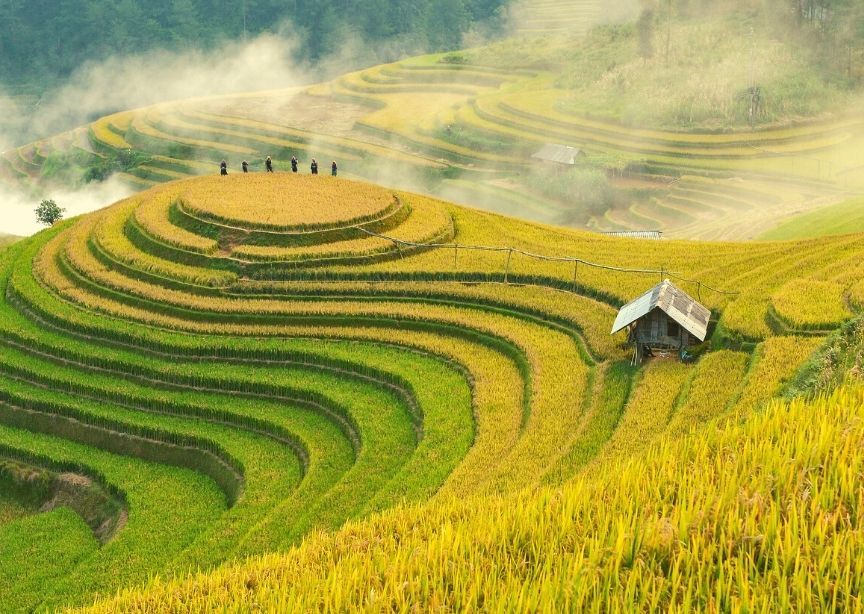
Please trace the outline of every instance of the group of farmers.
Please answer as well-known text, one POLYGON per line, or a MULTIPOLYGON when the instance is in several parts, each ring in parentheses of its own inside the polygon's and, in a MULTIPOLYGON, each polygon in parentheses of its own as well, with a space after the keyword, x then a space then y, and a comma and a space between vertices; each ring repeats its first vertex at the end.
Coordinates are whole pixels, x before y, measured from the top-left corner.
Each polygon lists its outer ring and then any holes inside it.
MULTIPOLYGON (((266 172, 270 173, 274 172, 273 161, 271 156, 267 156, 265 163, 266 172)), ((224 176, 228 175, 228 166, 227 161, 223 159, 220 164, 220 174, 224 176)), ((317 160, 313 158, 311 162, 310 170, 312 175, 318 175, 318 165, 317 160)), ((292 155, 291 162, 291 168, 293 173, 297 173, 299 163, 296 157, 292 155)), ((338 172, 338 167, 336 161, 333 161, 331 165, 331 175, 335 177, 338 172)), ((244 173, 249 173, 249 163, 244 159, 241 164, 244 173)))

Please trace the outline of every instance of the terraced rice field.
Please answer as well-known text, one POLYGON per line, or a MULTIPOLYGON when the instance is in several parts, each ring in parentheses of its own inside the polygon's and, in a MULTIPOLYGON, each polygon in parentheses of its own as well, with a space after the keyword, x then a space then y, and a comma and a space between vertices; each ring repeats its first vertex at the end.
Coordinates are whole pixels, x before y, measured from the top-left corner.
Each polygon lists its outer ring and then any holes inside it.
MULTIPOLYGON (((424 186, 430 192, 537 221, 559 223, 578 203, 556 203, 533 192, 523 181, 534 165, 529 156, 548 141, 578 147, 593 156, 618 159, 618 164, 646 167, 661 187, 649 199, 640 199, 625 209, 615 208, 588 223, 598 230, 657 229, 677 238, 751 239, 787 218, 843 199, 844 190, 857 185, 853 169, 864 126, 853 117, 789 128, 725 134, 674 133, 630 128, 557 110, 565 92, 553 89, 554 76, 537 69, 505 70, 491 65, 451 63, 447 55, 422 57, 360 71, 309 89, 160 106, 106 118, 90 127, 95 150, 109 153, 130 147, 153 156, 150 161, 128 171, 128 180, 143 186, 210 172, 226 156, 235 170, 244 157, 258 170, 265 155, 274 155, 278 170, 286 170, 291 155, 301 159, 301 174, 314 156, 326 166, 334 158, 348 175, 400 187, 424 186)), ((10 161, 10 172, 28 176, 39 170, 20 155, 10 161)))
MULTIPOLYGON (((210 112, 180 107, 142 112, 129 122, 129 131, 121 136, 137 149, 152 154, 151 161, 130 170, 127 179, 144 186, 212 171, 217 161, 227 155, 235 168, 240 157, 251 159, 254 168, 266 154, 276 155, 278 168, 286 168, 288 157, 299 156, 303 169, 312 155, 324 160, 337 159, 348 175, 408 186, 427 181, 448 167, 462 173, 462 179, 437 184, 431 191, 512 214, 549 222, 559 221, 574 204, 554 203, 520 186, 520 175, 530 171, 527 148, 523 155, 489 152, 448 141, 449 129, 474 131, 474 127, 462 125, 485 103, 483 92, 492 86, 476 84, 481 73, 471 68, 423 69, 420 64, 395 71, 387 78, 419 88, 428 87, 428 92, 389 92, 397 85, 371 85, 360 89, 348 79, 315 89, 313 93, 323 101, 358 100, 379 109, 357 117, 352 131, 328 135, 230 114, 225 111, 210 112), (440 92, 440 80, 447 76, 472 83, 464 93, 440 92), (448 110, 454 105, 468 105, 455 112, 448 110), (403 118, 397 109, 411 110, 403 118)), ((774 226, 777 221, 843 198, 841 189, 814 179, 785 181, 769 174, 735 174, 735 164, 723 171, 724 163, 707 175, 704 168, 714 168, 714 152, 723 159, 723 145, 705 151, 708 157, 676 172, 676 162, 664 172, 681 173, 668 189, 663 189, 648 201, 639 201, 626 210, 612 209, 589 225, 600 230, 659 229, 674 237, 712 239, 748 239, 774 226)), ((560 139, 529 123, 523 133, 506 135, 494 131, 493 138, 506 138, 514 147, 556 139, 591 150, 590 139, 560 139)), ((621 154, 637 161, 642 158, 625 153, 622 143, 609 148, 602 144, 595 152, 602 155, 621 154)), ((116 145, 114 132, 102 139, 95 130, 96 148, 102 151, 116 145)), ((665 155, 647 155, 647 160, 668 165, 665 155)), ((687 146, 687 160, 698 159, 698 152, 687 146)))
POLYGON ((609 474, 595 474, 557 490, 493 501, 479 508, 476 501, 454 501, 426 508, 404 508, 366 522, 352 523, 336 534, 316 536, 289 553, 258 558, 185 581, 154 580, 146 587, 97 604, 91 612, 170 610, 244 609, 253 604, 264 609, 446 609, 539 610, 655 610, 682 611, 726 609, 787 611, 856 610, 860 605, 861 566, 856 555, 862 546, 852 518, 862 497, 852 474, 862 467, 861 448, 854 443, 861 435, 862 395, 860 387, 810 402, 774 405, 765 413, 708 434, 664 443, 642 458, 617 465, 609 474))
MULTIPOLYGON (((857 235, 790 243, 645 243, 532 224, 412 194, 329 177, 310 178, 281 174, 188 179, 154 187, 104 210, 63 223, 0 253, 0 461, 44 477, 35 493, 22 478, 14 482, 40 503, 62 490, 71 507, 46 514, 0 502, 1 560, 0 601, 13 611, 84 604, 154 577, 176 578, 248 556, 284 551, 308 539, 308 549, 347 522, 401 518, 418 504, 448 511, 462 499, 487 496, 493 503, 518 492, 562 483, 641 454, 652 442, 667 441, 725 415, 748 416, 776 397, 826 336, 862 308, 846 291, 860 276, 863 244, 857 235), (623 338, 608 335, 618 306, 657 282, 669 276, 715 311, 717 336, 734 340, 736 351, 709 352, 696 366, 661 360, 634 370, 623 338), (837 307, 816 318, 804 297, 837 307)), ((333 604, 360 603, 342 592, 333 604)))
POLYGON ((93 150, 87 127, 80 127, 73 130, 20 147, 9 150, 0 155, 0 184, 4 183, 18 186, 23 185, 28 186, 33 183, 37 184, 42 172, 42 165, 52 153, 76 154, 88 157, 97 155, 93 150))
POLYGON ((570 35, 584 34, 592 26, 601 21, 603 5, 596 0, 524 0, 510 6, 510 18, 513 28, 519 33, 525 35, 543 35, 553 33, 564 33, 570 35))
MULTIPOLYGON (((595 219, 593 227, 603 231, 612 231, 642 228, 662 231, 666 237, 706 240, 752 240, 774 228, 779 220, 792 219, 809 211, 818 211, 842 197, 843 192, 816 183, 797 181, 778 182, 753 177, 713 178, 695 175, 683 175, 673 181, 652 183, 650 195, 622 208, 609 209, 602 218, 595 219)), ((816 232, 799 236, 817 236, 816 232)))
MULTIPOLYGON (((629 126, 613 117, 598 117, 571 105, 571 91, 561 83, 571 76, 566 62, 607 8, 595 0, 526 0, 513 8, 514 37, 481 48, 412 58, 351 73, 316 86, 165 104, 111 115, 72 133, 7 152, 0 160, 0 179, 12 182, 38 181, 42 161, 53 152, 78 151, 109 159, 132 149, 145 157, 119 175, 136 190, 187 177, 212 173, 224 157, 234 173, 245 158, 254 172, 262 169, 265 156, 273 156, 278 171, 286 171, 292 155, 300 159, 303 174, 314 156, 325 168, 336 159, 343 174, 388 186, 425 193, 540 222, 577 224, 597 230, 662 230, 669 237, 714 240, 752 239, 788 218, 835 203, 864 188, 864 121, 855 113, 757 129, 675 131, 629 126), (657 185, 650 192, 597 215, 582 215, 585 204, 540 194, 531 178, 538 165, 530 156, 547 142, 573 146, 587 153, 590 161, 614 169, 612 183, 623 187, 646 178, 657 185)), ((608 51, 590 48, 590 36, 582 55, 608 51)))

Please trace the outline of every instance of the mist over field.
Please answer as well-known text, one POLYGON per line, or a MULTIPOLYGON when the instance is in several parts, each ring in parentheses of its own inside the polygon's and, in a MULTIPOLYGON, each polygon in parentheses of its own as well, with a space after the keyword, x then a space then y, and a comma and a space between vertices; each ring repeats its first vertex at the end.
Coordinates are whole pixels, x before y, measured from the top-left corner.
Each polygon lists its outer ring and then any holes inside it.
MULTIPOLYGON (((338 53, 323 59, 315 67, 295 61, 298 40, 286 26, 280 34, 264 34, 251 40, 230 42, 215 50, 168 51, 160 50, 132 56, 112 56, 101 62, 90 62, 75 72, 63 86, 46 96, 31 116, 14 98, 0 94, 0 151, 5 151, 40 136, 52 135, 114 112, 139 108, 162 102, 287 88, 319 81, 340 73, 346 62, 365 56, 373 58, 359 38, 347 39, 338 53)), ((35 193, 0 182, 0 197, 4 210, 0 233, 28 235, 40 229, 32 212, 41 198, 52 198, 67 209, 66 217, 98 209, 130 194, 132 190, 114 178, 101 183, 95 182, 80 187, 52 185, 35 193)))
MULTIPOLYGON (((420 42, 394 37, 371 44, 357 32, 345 31, 339 46, 325 56, 313 59, 304 53, 301 39, 287 20, 271 31, 246 40, 225 41, 216 48, 206 49, 173 50, 159 49, 131 55, 118 54, 83 64, 60 86, 46 92, 34 107, 21 102, 0 83, 0 152, 83 125, 104 115, 163 102, 281 89, 324 81, 344 73, 348 67, 371 65, 420 51, 420 42)), ((23 235, 31 234, 40 228, 34 221, 32 210, 41 198, 53 198, 67 209, 66 216, 92 211, 112 203, 130 193, 130 189, 116 179, 75 188, 71 185, 51 186, 32 192, 0 182, 0 200, 5 208, 0 233, 23 235)), ((380 171, 381 182, 409 186, 416 185, 410 177, 391 177, 386 167, 380 171)), ((476 45, 486 42, 486 36, 475 29, 466 35, 466 41, 476 45)))
MULTIPOLYGON (((166 101, 289 87, 307 82, 315 76, 306 68, 299 67, 291 58, 297 40, 289 35, 281 36, 265 34, 247 42, 238 41, 227 44, 219 50, 178 52, 158 51, 126 57, 115 56, 98 63, 89 63, 74 73, 67 83, 44 99, 30 118, 12 98, 0 96, 0 151, 19 145, 35 135, 50 135, 85 123, 105 114, 166 101)), ((4 210, 0 232, 27 236, 40 229, 32 211, 41 198, 53 198, 65 209, 67 217, 104 207, 131 193, 131 189, 115 178, 106 181, 90 183, 80 187, 55 185, 33 192, 0 183, 0 197, 4 210)))
POLYGON ((0 4, 0 96, 8 113, 0 119, 0 149, 28 142, 108 111, 122 110, 159 101, 196 96, 265 89, 322 80, 357 68, 428 52, 459 48, 464 40, 477 45, 494 35, 504 35, 503 18, 508 0, 377 0, 361 3, 339 0, 323 3, 316 0, 259 0, 254 3, 219 0, 153 0, 145 4, 99 0, 50 3, 14 1, 0 4))
MULTIPOLYGON (((501 14, 504 25, 497 29, 478 22, 459 31, 446 43, 456 56, 481 66, 520 66, 552 75, 542 87, 556 90, 556 109, 577 116, 593 118, 628 129, 715 132, 747 130, 749 89, 759 89, 761 115, 748 127, 779 125, 842 110, 848 101, 841 82, 822 83, 808 56, 784 39, 795 27, 787 11, 778 11, 777 23, 766 25, 764 14, 745 1, 730 0, 716 4, 698 0, 670 3, 653 0, 626 0, 610 3, 584 3, 597 9, 583 19, 584 30, 560 32, 550 36, 521 36, 536 27, 537 9, 513 2, 501 14), (589 30, 600 23, 612 27, 589 30)), ((164 102, 186 100, 188 108, 206 104, 208 112, 244 116, 244 98, 218 100, 220 96, 280 90, 281 99, 250 114, 260 121, 270 121, 309 131, 309 151, 326 149, 327 139, 317 140, 314 133, 348 135, 360 114, 340 116, 341 108, 334 103, 327 121, 306 125, 300 116, 308 97, 293 105, 287 93, 291 88, 331 80, 361 66, 370 66, 419 53, 430 41, 380 29, 371 37, 370 23, 341 27, 339 44, 312 50, 308 34, 283 21, 266 32, 200 49, 157 49, 134 54, 119 53, 81 64, 64 82, 45 93, 33 112, 18 96, 4 96, 0 84, 0 151, 88 123, 104 115, 164 102)), ((559 177, 548 177, 535 165, 526 165, 521 181, 542 200, 597 202, 596 210, 624 205, 630 194, 616 194, 605 177, 607 170, 632 158, 607 159, 597 155, 594 168, 576 172, 569 184, 559 177)), ((500 207, 499 192, 464 191, 460 165, 449 167, 446 184, 428 188, 428 176, 382 164, 364 169, 364 178, 389 186, 427 192, 459 202, 505 212, 514 210, 500 207)), ((486 153, 530 156, 534 141, 500 132, 491 136, 481 130, 453 143, 486 153)), ((115 192, 88 187, 80 200, 67 176, 53 178, 67 198, 94 208, 113 201, 99 202, 101 196, 114 197, 115 192)), ((47 176, 38 181, 38 194, 0 187, 5 202, 28 203, 59 191, 47 176)), ((818 160, 820 153, 796 158, 797 167, 845 168, 844 162, 818 160)), ((397 132, 380 131, 372 137, 376 143, 409 150, 397 132)), ((565 214, 547 221, 580 226, 586 220, 565 214)), ((550 136, 548 140, 582 146, 578 138, 550 136)), ((210 159, 192 146, 187 155, 197 161, 210 159)), ((234 170, 241 157, 226 154, 234 170)), ((537 83, 526 82, 528 96, 537 83)))
POLYGON ((160 50, 138 55, 110 57, 100 62, 89 62, 75 72, 64 85, 48 94, 27 122, 21 122, 24 111, 9 98, 1 98, 0 133, 4 149, 12 144, 20 144, 22 135, 50 135, 90 121, 102 115, 161 102, 188 98, 282 88, 309 82, 314 76, 310 69, 298 66, 291 57, 297 43, 291 35, 265 34, 247 42, 237 41, 227 43, 219 49, 206 51, 192 50, 179 52, 160 50))
MULTIPOLYGON (((173 100, 284 88, 323 81, 357 68, 406 57, 423 51, 423 41, 395 35, 372 41, 356 28, 342 28, 338 43, 324 52, 305 49, 305 39, 287 18, 267 31, 247 39, 225 40, 213 47, 178 50, 159 48, 139 53, 120 52, 85 61, 56 85, 47 89, 35 104, 16 94, 15 87, 4 82, 0 73, 0 151, 58 133, 111 113, 173 100)), ((518 29, 527 15, 516 6, 503 10, 505 26, 497 29, 483 20, 449 42, 452 48, 479 46, 518 29)), ((605 7, 600 22, 616 22, 632 17, 638 9, 638 0, 624 0, 605 7)))

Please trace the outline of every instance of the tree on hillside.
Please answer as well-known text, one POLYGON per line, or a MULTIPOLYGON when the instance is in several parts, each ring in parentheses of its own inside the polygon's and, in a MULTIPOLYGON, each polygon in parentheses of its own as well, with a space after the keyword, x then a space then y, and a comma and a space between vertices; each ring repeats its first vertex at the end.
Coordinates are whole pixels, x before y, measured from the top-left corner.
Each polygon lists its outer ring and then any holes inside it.
POLYGON ((830 23, 830 33, 832 52, 832 57, 835 63, 850 82, 861 79, 860 70, 856 70, 862 62, 862 49, 864 49, 864 4, 858 0, 837 0, 830 23))
POLYGON ((864 45, 864 3, 859 0, 774 0, 773 5, 784 8, 787 14, 791 14, 791 22, 797 30, 797 34, 805 45, 812 50, 825 68, 835 75, 844 77, 851 82, 856 80, 856 69, 861 60, 861 50, 864 45))
POLYGON ((653 58, 654 54, 655 15, 653 9, 646 7, 642 11, 636 25, 638 34, 640 56, 645 59, 649 59, 653 58))
POLYGON ((35 210, 38 222, 47 226, 52 226, 63 217, 65 210, 58 205, 54 200, 42 200, 38 207, 35 210))
POLYGON ((454 48, 461 46, 462 36, 470 23, 470 17, 463 0, 431 0, 427 7, 425 27, 427 38, 431 48, 437 49, 454 48))
POLYGON ((665 0, 665 40, 664 63, 668 66, 670 61, 672 22, 674 13, 673 0, 665 0))

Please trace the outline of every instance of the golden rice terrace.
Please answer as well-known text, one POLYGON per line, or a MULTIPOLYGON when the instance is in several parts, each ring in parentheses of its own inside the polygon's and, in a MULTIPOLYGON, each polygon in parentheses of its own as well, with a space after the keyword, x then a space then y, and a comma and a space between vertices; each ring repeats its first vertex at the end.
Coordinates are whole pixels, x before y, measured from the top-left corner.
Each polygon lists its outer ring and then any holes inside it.
MULTIPOLYGON (((393 193, 370 184, 355 182, 324 183, 314 176, 304 175, 282 176, 277 177, 272 174, 229 175, 215 186, 210 178, 189 182, 185 185, 180 198, 181 207, 192 215, 245 229, 257 229, 289 232, 293 231, 338 229, 370 222, 380 222, 400 210, 400 202, 393 193)), ((382 227, 397 225, 395 221, 382 227)))
POLYGON ((790 429, 779 406, 761 415, 832 332, 856 317, 864 303, 864 237, 849 235, 794 242, 746 244, 631 240, 528 223, 412 194, 339 179, 269 175, 196 178, 162 184, 98 212, 59 224, 0 253, 0 480, 15 502, 0 498, 0 602, 11 611, 85 606, 159 577, 148 589, 100 605, 105 610, 203 610, 215 607, 284 609, 544 609, 563 604, 612 610, 627 601, 646 609, 767 609, 860 606, 860 451, 861 394, 853 392, 788 410, 799 420, 790 429), (625 336, 609 335, 618 308, 667 276, 715 313, 698 363, 659 359, 632 368, 625 336), (790 554, 809 530, 808 549, 790 554), (187 582, 189 569, 213 573, 187 582), (775 455, 793 449, 794 464, 775 455), (725 578, 705 577, 716 568, 725 578))

